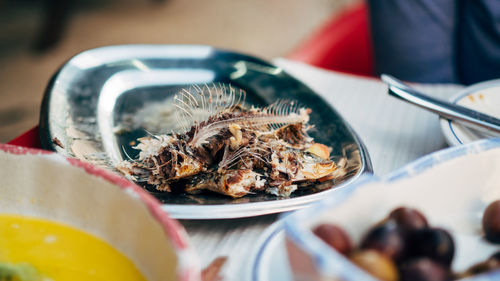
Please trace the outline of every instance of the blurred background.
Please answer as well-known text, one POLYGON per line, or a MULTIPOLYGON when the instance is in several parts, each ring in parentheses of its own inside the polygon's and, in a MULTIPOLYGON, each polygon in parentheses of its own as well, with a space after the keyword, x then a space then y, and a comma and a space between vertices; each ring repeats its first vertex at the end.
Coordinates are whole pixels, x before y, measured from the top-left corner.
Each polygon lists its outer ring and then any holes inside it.
POLYGON ((39 108, 45 87, 49 79, 65 61, 83 50, 107 45, 144 43, 149 44, 204 44, 239 51, 267 59, 284 56, 304 40, 327 19, 342 11, 359 0, 317 0, 313 1, 293 0, 250 0, 244 1, 224 0, 104 0, 0 0, 0 94, 2 98, 0 105, 0 142, 6 142, 34 126, 38 123, 39 108))

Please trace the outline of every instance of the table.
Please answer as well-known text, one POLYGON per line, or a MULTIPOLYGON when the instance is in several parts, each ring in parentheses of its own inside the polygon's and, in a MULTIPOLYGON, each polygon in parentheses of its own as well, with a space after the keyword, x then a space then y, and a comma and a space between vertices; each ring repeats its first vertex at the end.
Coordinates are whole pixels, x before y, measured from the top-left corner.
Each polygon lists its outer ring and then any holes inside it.
MULTIPOLYGON (((358 134, 365 144, 370 155, 376 177, 384 175, 422 156, 443 148, 447 146, 440 130, 437 116, 392 97, 387 94, 387 87, 378 79, 349 75, 317 68, 301 63, 279 58, 274 60, 274 63, 303 82, 319 94, 339 112, 358 134)), ((200 266, 204 267, 217 257, 226 255, 229 259, 222 272, 223 280, 240 280, 247 276, 247 271, 251 269, 250 258, 252 251, 258 247, 257 242, 264 230, 279 219, 279 214, 249 218, 222 220, 180 220, 182 224, 188 232, 191 246, 198 255, 200 266)), ((462 85, 414 85, 415 87, 436 97, 446 99, 461 89, 462 85)), ((30 140, 37 134, 35 128, 21 138, 30 140)), ((23 145, 36 145, 30 142, 23 145)))
MULTIPOLYGON (((384 175, 422 156, 443 148, 447 147, 439 127, 438 116, 391 97, 387 93, 387 88, 380 80, 350 75, 324 70, 300 63, 280 58, 273 62, 303 82, 319 94, 338 111, 360 136, 366 145, 371 158, 376 176, 384 175)), ((257 247, 256 243, 261 233, 273 223, 279 219, 279 214, 250 218, 223 220, 181 220, 189 235, 191 244, 199 256, 201 266, 204 267, 218 256, 228 256, 228 261, 224 267, 222 273, 224 280, 240 280, 244 278, 246 271, 250 269, 249 258, 253 249, 257 247)), ((439 98, 446 99, 461 89, 461 85, 438 85, 414 85, 419 89, 439 98)))

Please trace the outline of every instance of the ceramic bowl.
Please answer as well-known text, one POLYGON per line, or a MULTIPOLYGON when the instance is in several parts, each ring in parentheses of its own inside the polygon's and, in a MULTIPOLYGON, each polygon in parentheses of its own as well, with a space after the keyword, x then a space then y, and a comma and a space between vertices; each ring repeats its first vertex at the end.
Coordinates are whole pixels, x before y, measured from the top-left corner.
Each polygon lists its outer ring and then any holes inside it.
POLYGON ((137 186, 109 172, 74 159, 68 159, 50 152, 0 144, 0 213, 17 214, 41 218, 62 223, 84 231, 102 239, 130 259, 148 281, 171 280, 200 280, 197 259, 187 242, 186 233, 177 221, 173 220, 162 210, 159 202, 137 186))
MULTIPOLYGON (((450 102, 464 106, 492 116, 500 119, 500 79, 483 82, 473 85, 464 89, 460 92, 450 98, 450 102)), ((459 123, 442 118, 440 118, 441 129, 446 140, 452 146, 470 143, 471 142, 482 139, 489 138, 489 136, 470 128, 468 128, 459 123)))
MULTIPOLYGON (((384 178, 365 177, 353 188, 332 196, 310 208, 299 211, 285 218, 286 246, 294 280, 376 280, 327 245, 312 233, 312 229, 320 223, 329 222, 341 226, 352 239, 354 245, 359 245, 361 238, 371 226, 385 218, 392 209, 401 206, 413 207, 424 213, 431 226, 441 227, 450 231, 455 240, 456 250, 452 266, 454 272, 462 272, 475 263, 486 260, 492 253, 500 250, 500 245, 488 243, 483 237, 481 223, 482 213, 489 203, 500 198, 500 139, 489 139, 443 150, 422 158, 395 172, 384 178)), ((472 277, 468 280, 499 280, 500 270, 472 277)))

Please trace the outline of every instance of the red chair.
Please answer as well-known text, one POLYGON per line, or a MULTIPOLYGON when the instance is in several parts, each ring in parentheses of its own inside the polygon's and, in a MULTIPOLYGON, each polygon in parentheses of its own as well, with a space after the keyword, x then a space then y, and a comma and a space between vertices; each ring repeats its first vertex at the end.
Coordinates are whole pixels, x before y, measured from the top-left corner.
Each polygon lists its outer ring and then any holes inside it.
POLYGON ((372 46, 370 36, 368 14, 367 7, 363 1, 349 8, 339 15, 335 16, 327 22, 308 39, 286 57, 290 59, 299 61, 327 69, 365 76, 374 76, 374 65, 372 51, 372 46))
POLYGON ((8 144, 11 144, 25 147, 36 148, 41 148, 41 144, 40 137, 38 131, 38 126, 34 127, 28 131, 8 142, 8 144))

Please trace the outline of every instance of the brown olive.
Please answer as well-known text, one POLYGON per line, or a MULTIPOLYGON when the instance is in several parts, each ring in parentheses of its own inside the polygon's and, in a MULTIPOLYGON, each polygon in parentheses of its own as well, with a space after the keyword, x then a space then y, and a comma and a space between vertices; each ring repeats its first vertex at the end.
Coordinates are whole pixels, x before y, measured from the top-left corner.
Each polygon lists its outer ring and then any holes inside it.
POLYGON ((483 273, 496 269, 500 268, 500 252, 497 252, 492 255, 486 260, 482 262, 476 264, 467 269, 466 271, 458 275, 459 278, 463 278, 483 273))
POLYGON ((389 220, 372 228, 364 237, 361 242, 360 249, 371 249, 376 250, 390 258, 396 261, 402 257, 404 253, 405 247, 405 242, 402 233, 394 221, 389 220))
POLYGON ((427 258, 421 258, 419 259, 411 260, 402 264, 399 271, 400 277, 400 281, 440 281, 451 280, 451 275, 449 271, 446 267, 427 258))
POLYGON ((482 220, 483 229, 485 234, 486 239, 491 242, 500 243, 500 200, 497 200, 488 205, 488 206, 484 212, 482 220))
POLYGON ((349 237, 343 229, 335 225, 331 224, 320 224, 313 229, 313 233, 321 239, 330 246, 339 252, 345 255, 348 255, 352 249, 352 245, 351 241, 349 237))
POLYGON ((494 259, 489 259, 487 260, 474 265, 467 269, 464 273, 460 275, 460 278, 468 277, 471 276, 487 272, 496 269, 500 268, 500 263, 498 260, 494 259))
POLYGON ((446 266, 450 266, 454 255, 455 249, 453 238, 447 231, 439 228, 426 228, 411 232, 408 237, 407 242, 407 258, 411 258, 426 257, 431 259, 446 266))
POLYGON ((375 277, 381 280, 388 281, 394 281, 398 280, 398 274, 397 269, 393 261, 384 255, 374 250, 366 250, 362 251, 356 252, 350 256, 352 262, 375 277))
POLYGON ((415 209, 406 207, 398 207, 389 214, 388 218, 394 220, 401 230, 405 232, 408 232, 428 227, 428 223, 426 218, 422 213, 415 209))

